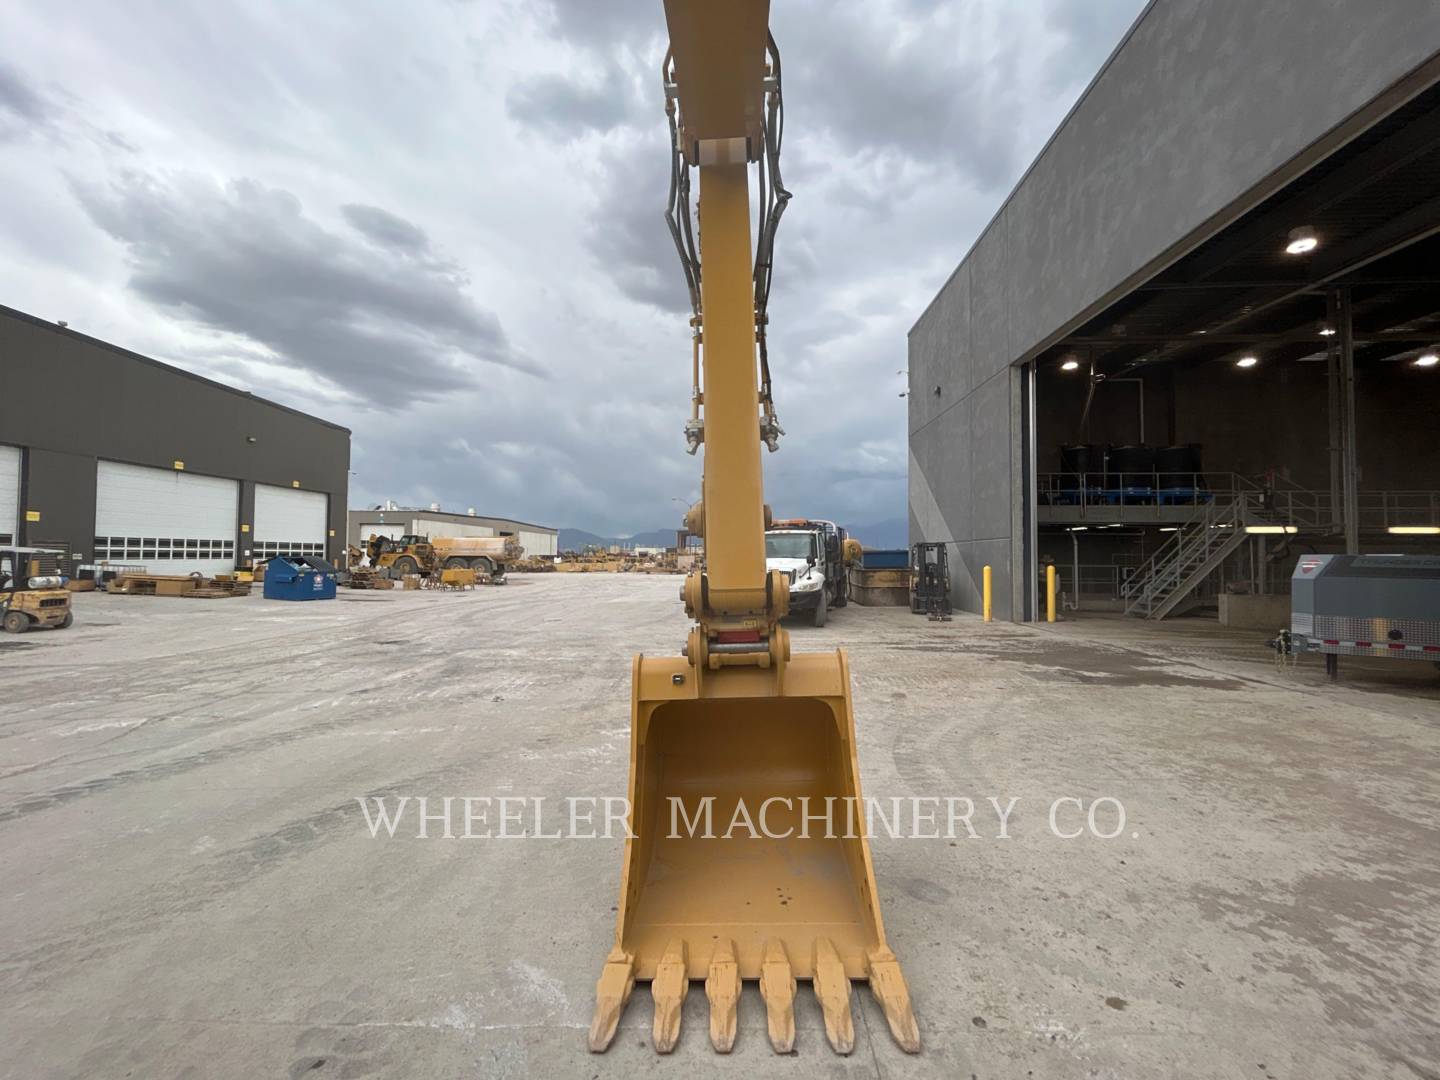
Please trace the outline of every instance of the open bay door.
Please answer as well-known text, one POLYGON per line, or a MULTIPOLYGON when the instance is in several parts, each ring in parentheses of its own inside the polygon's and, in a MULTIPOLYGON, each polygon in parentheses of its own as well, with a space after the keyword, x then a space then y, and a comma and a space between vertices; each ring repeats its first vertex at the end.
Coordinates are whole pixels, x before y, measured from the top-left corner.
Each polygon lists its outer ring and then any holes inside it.
POLYGON ((18 533, 21 456, 19 448, 0 445, 0 544, 14 544, 18 533))
POLYGON ((208 576, 234 571, 239 497, 239 481, 101 460, 97 465, 95 561, 144 566, 147 572, 157 574, 187 574, 198 571, 208 576))
POLYGON ((252 551, 255 562, 282 555, 307 555, 325 559, 328 515, 328 496, 324 493, 256 484, 252 551))

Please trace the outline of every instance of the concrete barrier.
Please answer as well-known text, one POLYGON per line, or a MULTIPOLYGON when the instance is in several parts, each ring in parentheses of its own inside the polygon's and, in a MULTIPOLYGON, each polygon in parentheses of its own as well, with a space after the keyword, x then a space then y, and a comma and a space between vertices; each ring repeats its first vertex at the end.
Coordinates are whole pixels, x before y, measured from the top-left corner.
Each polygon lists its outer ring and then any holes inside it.
POLYGON ((1225 626, 1241 629, 1256 629, 1272 631, 1287 627, 1290 623, 1291 602, 1289 595, 1251 595, 1222 593, 1219 597, 1219 622, 1225 626))
POLYGON ((910 602, 909 585, 909 569, 889 569, 866 570, 852 567, 849 572, 849 590, 851 601, 862 606, 908 606, 910 602))

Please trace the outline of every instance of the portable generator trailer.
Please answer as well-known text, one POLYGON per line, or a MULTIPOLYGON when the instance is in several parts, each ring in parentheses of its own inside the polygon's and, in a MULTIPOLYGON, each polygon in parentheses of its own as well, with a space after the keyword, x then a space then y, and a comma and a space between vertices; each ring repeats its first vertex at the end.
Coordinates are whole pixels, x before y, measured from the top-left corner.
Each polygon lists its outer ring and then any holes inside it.
POLYGON ((1318 554, 1300 556, 1291 578, 1290 648, 1294 651, 1324 654, 1327 674, 1332 681, 1337 677, 1339 656, 1364 656, 1433 661, 1440 667, 1440 556, 1388 554, 1354 555, 1318 554))

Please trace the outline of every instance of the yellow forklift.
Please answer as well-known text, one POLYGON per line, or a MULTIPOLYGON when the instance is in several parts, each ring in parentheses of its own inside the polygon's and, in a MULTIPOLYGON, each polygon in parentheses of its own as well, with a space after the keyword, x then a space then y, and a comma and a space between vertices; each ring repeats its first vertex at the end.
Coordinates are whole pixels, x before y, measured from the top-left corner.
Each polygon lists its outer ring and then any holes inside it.
POLYGON ((0 625, 8 633, 23 633, 36 626, 66 629, 72 625, 71 594, 63 585, 56 560, 56 552, 44 549, 21 547, 2 547, 0 551, 0 625))

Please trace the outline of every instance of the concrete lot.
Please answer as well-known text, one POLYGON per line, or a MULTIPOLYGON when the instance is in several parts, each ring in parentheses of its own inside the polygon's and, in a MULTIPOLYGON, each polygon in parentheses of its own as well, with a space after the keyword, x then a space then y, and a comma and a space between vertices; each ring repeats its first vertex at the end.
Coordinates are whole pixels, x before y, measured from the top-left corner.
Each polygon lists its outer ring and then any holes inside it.
POLYGON ((79 595, 74 629, 0 639, 0 1077, 523 1076, 1436 1077, 1440 1060, 1440 681, 1428 667, 1368 669, 1331 688, 1313 661, 1277 673, 1255 636, 1184 622, 1155 634, 1132 622, 1105 618, 1032 629, 962 618, 936 625, 897 609, 844 609, 823 630, 795 627, 796 648, 850 648, 863 779, 868 796, 971 796, 981 839, 874 841, 874 858, 890 939, 908 974, 926 1049, 914 1059, 896 1049, 867 993, 857 993, 857 1051, 838 1059, 825 1044, 815 999, 801 987, 796 1055, 772 1056, 757 992, 745 990, 736 1053, 725 1059, 709 1050, 703 992, 692 989, 679 1050, 667 1060, 649 1050, 649 992, 638 989, 609 1053, 584 1052, 594 984, 613 931, 621 841, 415 839, 413 824, 372 840, 355 799, 363 795, 624 795, 632 652, 675 653, 685 626, 675 578, 545 575, 467 594, 353 593, 327 604, 79 595), (1055 837, 1047 817, 1056 798, 1121 799, 1127 826, 1115 840, 1055 837), (1019 798, 1002 841, 984 800, 1019 798))

